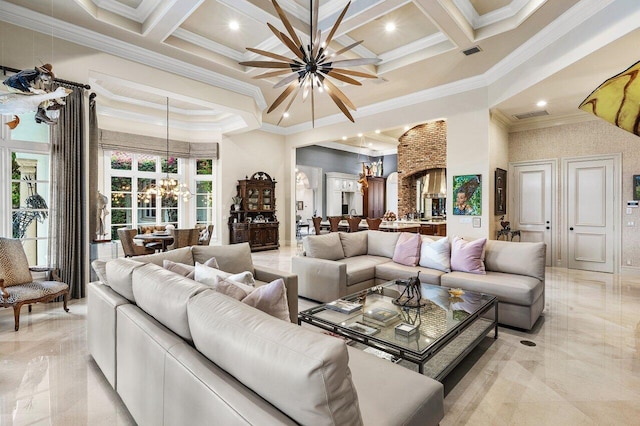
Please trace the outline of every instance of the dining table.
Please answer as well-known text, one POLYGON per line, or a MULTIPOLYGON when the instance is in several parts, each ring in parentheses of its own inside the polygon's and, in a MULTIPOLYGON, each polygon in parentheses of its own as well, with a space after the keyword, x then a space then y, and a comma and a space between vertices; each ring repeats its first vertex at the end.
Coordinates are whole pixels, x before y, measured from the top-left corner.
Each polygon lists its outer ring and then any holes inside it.
POLYGON ((147 233, 143 234, 138 234, 132 239, 137 240, 142 240, 146 246, 149 243, 161 243, 161 249, 163 252, 167 250, 167 246, 173 243, 174 239, 173 236, 168 233, 147 233))

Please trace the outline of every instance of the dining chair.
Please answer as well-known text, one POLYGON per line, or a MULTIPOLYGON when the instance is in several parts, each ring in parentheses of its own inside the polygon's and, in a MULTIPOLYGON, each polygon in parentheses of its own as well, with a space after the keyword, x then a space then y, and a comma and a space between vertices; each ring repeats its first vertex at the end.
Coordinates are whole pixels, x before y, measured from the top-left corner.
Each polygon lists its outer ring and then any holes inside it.
POLYGON ((147 247, 143 245, 138 245, 134 243, 133 238, 138 234, 138 230, 134 229, 124 228, 118 228, 117 233, 119 238, 125 255, 125 257, 131 257, 155 253, 155 249, 147 247))
POLYGON ((172 250, 184 247, 198 245, 200 233, 197 228, 193 228, 189 229, 170 229, 169 232, 173 239, 173 243, 167 246, 167 251, 172 250))
POLYGON ((381 218, 367 218, 366 220, 368 225, 368 229, 371 230, 378 230, 382 220, 381 218))
POLYGON ((348 217, 347 220, 349 227, 349 232, 355 232, 359 231, 359 226, 361 222, 361 218, 359 217, 348 217))
POLYGON ((199 245, 209 245, 212 236, 212 232, 215 225, 211 224, 206 227, 198 228, 199 232, 198 246, 199 245))
POLYGON ((339 223, 342 219, 342 217, 340 216, 331 216, 333 217, 328 217, 328 218, 330 225, 330 232, 338 232, 339 228, 339 223))
POLYGON ((325 234, 329 232, 327 231, 322 231, 321 228, 322 217, 316 216, 315 216, 311 218, 314 228, 315 234, 318 235, 325 233, 325 234))

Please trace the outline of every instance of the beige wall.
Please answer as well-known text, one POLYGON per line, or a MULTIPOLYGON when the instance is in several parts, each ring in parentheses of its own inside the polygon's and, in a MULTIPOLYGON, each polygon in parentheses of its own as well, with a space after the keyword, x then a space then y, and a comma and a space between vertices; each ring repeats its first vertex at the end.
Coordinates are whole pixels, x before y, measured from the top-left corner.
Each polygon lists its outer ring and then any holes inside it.
MULTIPOLYGON (((490 122, 489 132, 490 154, 490 169, 489 174, 490 188, 488 196, 491 213, 489 221, 489 239, 495 239, 496 235, 496 229, 501 229, 499 222, 500 216, 495 216, 495 169, 500 168, 504 170, 508 170, 509 156, 509 135, 507 129, 499 120, 492 116, 490 122)), ((510 212, 507 210, 507 217, 510 212)))
MULTIPOLYGON (((622 250, 620 258, 622 265, 627 266, 627 260, 631 260, 631 266, 640 268, 640 209, 632 209, 632 215, 625 215, 626 201, 633 199, 632 178, 634 174, 640 174, 640 138, 603 121, 598 120, 580 123, 512 133, 509 136, 509 162, 515 162, 546 159, 558 159, 558 166, 556 202, 558 207, 558 224, 554 227, 557 241, 562 242, 561 233, 566 226, 564 219, 560 213, 562 208, 563 182, 562 158, 620 153, 622 158, 622 191, 620 203, 621 211, 621 240, 622 250), (636 223, 634 227, 625 226, 630 219, 636 223)), ((558 246, 559 258, 564 258, 565 247, 558 246)))

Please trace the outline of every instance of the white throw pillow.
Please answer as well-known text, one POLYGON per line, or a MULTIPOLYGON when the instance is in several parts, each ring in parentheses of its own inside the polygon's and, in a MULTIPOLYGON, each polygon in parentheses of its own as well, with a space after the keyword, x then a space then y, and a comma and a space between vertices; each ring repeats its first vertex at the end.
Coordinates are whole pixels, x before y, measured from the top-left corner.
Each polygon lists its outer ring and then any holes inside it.
POLYGON ((242 303, 252 306, 270 315, 288 322, 290 321, 290 317, 286 292, 286 288, 283 279, 280 278, 268 284, 258 287, 242 300, 242 303))
POLYGON ((451 249, 449 241, 446 237, 435 241, 422 235, 422 242, 420 252, 419 266, 439 270, 445 272, 451 272, 451 249))
MULTIPOLYGON (((193 280, 195 277, 195 267, 192 265, 176 262, 166 259, 164 259, 162 264, 163 268, 193 280)), ((219 267, 215 257, 213 257, 204 262, 204 265, 213 268, 219 269, 219 267)))
POLYGON ((195 281, 209 285, 214 285, 216 276, 217 277, 228 279, 252 286, 255 285, 255 281, 251 272, 247 271, 236 274, 230 274, 221 270, 207 266, 196 261, 195 270, 195 281))

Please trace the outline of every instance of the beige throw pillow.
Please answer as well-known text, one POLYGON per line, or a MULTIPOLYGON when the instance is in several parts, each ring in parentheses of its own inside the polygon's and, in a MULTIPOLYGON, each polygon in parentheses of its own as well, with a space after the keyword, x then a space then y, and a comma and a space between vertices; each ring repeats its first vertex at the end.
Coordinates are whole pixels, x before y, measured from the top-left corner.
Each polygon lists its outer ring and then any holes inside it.
POLYGON ((268 284, 258 287, 246 297, 241 302, 256 308, 277 318, 290 322, 288 303, 286 295, 286 288, 283 279, 280 278, 268 284))
POLYGON ((227 279, 216 276, 214 284, 212 286, 213 289, 218 292, 224 294, 237 300, 241 301, 246 298, 249 294, 255 290, 253 287, 237 282, 227 279))
POLYGON ((221 270, 196 262, 195 269, 195 275, 194 279, 199 282, 209 285, 214 285, 216 277, 227 278, 247 285, 254 286, 255 281, 251 272, 247 271, 236 274, 230 274, 221 270))
POLYGON ((4 279, 4 287, 16 285, 24 284, 33 282, 27 258, 20 240, 16 239, 0 238, 0 278, 4 279))
MULTIPOLYGON (((190 265, 181 263, 174 262, 170 260, 165 259, 162 266, 166 269, 190 279, 195 279, 195 266, 190 265)), ((215 257, 212 257, 205 262, 204 265, 213 268, 219 269, 219 267, 215 257)))

